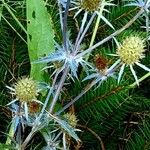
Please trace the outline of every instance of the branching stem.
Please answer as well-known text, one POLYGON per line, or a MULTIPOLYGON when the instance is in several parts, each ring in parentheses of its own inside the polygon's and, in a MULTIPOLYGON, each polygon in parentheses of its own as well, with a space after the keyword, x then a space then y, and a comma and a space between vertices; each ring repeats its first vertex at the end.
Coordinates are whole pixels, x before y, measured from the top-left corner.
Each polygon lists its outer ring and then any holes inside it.
POLYGON ((50 106, 50 109, 49 111, 51 114, 57 101, 59 95, 61 91, 63 86, 69 70, 69 67, 67 66, 64 71, 64 72, 60 81, 57 89, 54 97, 50 106))
POLYGON ((108 41, 116 36, 121 33, 134 23, 143 13, 144 12, 143 8, 141 9, 140 10, 127 24, 120 29, 115 32, 104 39, 96 44, 89 48, 83 52, 79 54, 78 53, 78 57, 81 57, 92 52, 92 51, 101 45, 108 41))

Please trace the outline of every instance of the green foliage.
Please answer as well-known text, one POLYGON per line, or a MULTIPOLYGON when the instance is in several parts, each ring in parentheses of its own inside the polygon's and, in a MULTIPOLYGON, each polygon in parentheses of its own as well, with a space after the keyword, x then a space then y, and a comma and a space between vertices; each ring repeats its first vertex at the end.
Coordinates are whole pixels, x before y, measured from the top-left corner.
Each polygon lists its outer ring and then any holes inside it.
POLYGON ((12 150, 18 150, 16 148, 11 146, 12 145, 0 144, 0 149, 4 150, 5 149, 6 149, 9 150, 7 149, 12 150))
MULTIPOLYGON (((150 99, 149 92, 150 80, 148 79, 144 80, 140 85, 140 86, 134 89, 128 88, 128 85, 134 82, 133 78, 129 75, 131 74, 130 69, 126 69, 121 84, 118 85, 115 79, 109 79, 106 81, 98 88, 94 87, 90 90, 73 105, 68 111, 75 113, 78 119, 78 127, 83 131, 77 133, 78 137, 72 128, 62 120, 57 120, 59 126, 68 132, 73 137, 77 140, 80 139, 84 150, 101 150, 103 145, 106 150, 150 150, 150 99)), ((12 98, 4 86, 14 83, 20 76, 30 76, 39 81, 48 81, 49 76, 47 72, 41 71, 47 64, 32 64, 32 62, 53 52, 55 48, 54 45, 54 37, 58 42, 62 42, 62 38, 59 19, 59 13, 57 3, 55 0, 49 0, 46 5, 45 1, 41 0, 26 0, 26 9, 18 3, 15 6, 8 2, 5 8, 0 4, 0 84, 0 104, 3 105, 7 104, 12 98), (27 36, 27 43, 21 39, 26 39, 27 36), (27 34, 25 33, 27 27, 27 34)), ((115 29, 119 29, 127 23, 138 12, 138 8, 132 7, 123 7, 122 0, 116 1, 117 7, 109 8, 111 12, 110 14, 105 14, 107 18, 113 25, 115 29)), ((81 82, 85 76, 79 68, 78 76, 80 76, 79 81, 72 82, 63 88, 64 94, 63 92, 60 98, 59 105, 63 106, 64 105, 73 98, 77 96, 86 85, 91 82, 81 82)), ((90 56, 90 62, 94 62, 95 55, 100 54, 107 58, 109 63, 109 66, 117 60, 108 54, 116 52, 116 44, 114 40, 110 40, 99 48, 90 56)), ((144 28, 139 28, 139 26, 144 25, 144 16, 142 16, 128 29, 118 36, 116 37, 118 41, 122 41, 127 36, 133 34, 137 34, 145 38, 147 35, 144 28)), ((77 35, 77 30, 82 20, 82 15, 78 16, 78 18, 73 18, 74 13, 69 12, 68 27, 71 39, 73 43, 77 35)), ((109 35, 114 31, 101 21, 100 23, 95 41, 95 43, 109 35)), ((7 121, 0 125, 1 129, 1 132, 6 132, 9 123, 6 115, 4 109, 1 109, 0 122, 7 121)), ((146 48, 146 58, 141 62, 147 66, 150 67, 150 59, 149 44, 146 48)), ((93 30, 93 25, 89 30, 84 41, 84 47, 88 47, 93 30)), ((145 73, 145 71, 135 67, 137 71, 137 76, 142 77, 145 73)), ((10 148, 10 145, 0 144, 0 149, 10 148)), ((44 142, 43 140, 39 145, 40 149, 44 142)), ((40 139, 42 135, 34 135, 40 139)), ((34 144, 37 145, 35 138, 33 138, 34 144)), ((94 25, 96 20, 92 21, 94 25)), ((48 70, 50 73, 54 70, 48 70)), ((10 113, 8 117, 12 117, 10 113)), ((5 142, 4 138, 1 142, 5 142)), ((61 79, 61 73, 59 77, 61 79)))
MULTIPOLYGON (((51 19, 51 18, 46 9, 44 1, 38 0, 40 1, 35 0, 31 2, 30 0, 27 0, 27 22, 28 40, 28 49, 31 63, 36 60, 37 60, 42 57, 47 55, 54 51, 54 33, 52 28, 51 19)), ((44 67, 46 65, 36 64, 31 64, 31 77, 32 77, 37 80, 42 81, 44 81, 45 80, 43 71, 41 71, 44 67)))

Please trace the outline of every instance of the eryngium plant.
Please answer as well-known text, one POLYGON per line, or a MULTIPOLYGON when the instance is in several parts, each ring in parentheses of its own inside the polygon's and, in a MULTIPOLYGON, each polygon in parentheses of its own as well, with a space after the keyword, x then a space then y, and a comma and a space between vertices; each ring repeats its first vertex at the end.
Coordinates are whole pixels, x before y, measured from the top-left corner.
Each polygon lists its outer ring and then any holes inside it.
MULTIPOLYGON (((110 78, 117 80, 119 85, 125 67, 129 66, 137 85, 143 80, 138 80, 133 66, 137 65, 150 73, 150 69, 139 62, 145 57, 146 45, 145 38, 133 35, 128 36, 120 43, 118 43, 115 56, 120 58, 115 62, 108 63, 105 57, 101 55, 95 55, 95 64, 92 64, 87 57, 101 45, 110 40, 113 39, 129 27, 142 15, 146 12, 149 12, 149 1, 137 1, 128 5, 141 7, 138 13, 126 24, 122 28, 115 31, 107 37, 98 42, 94 46, 93 44, 88 48, 83 48, 81 44, 82 44, 86 34, 93 23, 96 14, 109 26, 114 29, 113 25, 108 20, 106 16, 101 12, 110 12, 104 7, 109 6, 114 7, 113 1, 99 0, 92 0, 94 1, 86 0, 58 0, 60 18, 60 22, 62 29, 62 41, 59 45, 56 38, 55 45, 55 52, 49 54, 48 56, 43 57, 31 63, 47 63, 47 67, 42 69, 48 69, 54 67, 53 72, 49 75, 53 78, 51 85, 42 86, 46 94, 46 99, 42 100, 44 96, 38 97, 39 90, 36 82, 31 78, 24 78, 20 80, 12 87, 7 86, 15 97, 9 104, 11 111, 15 114, 12 120, 12 126, 10 130, 13 130, 13 134, 10 135, 16 140, 15 147, 20 150, 24 150, 36 132, 40 132, 43 136, 47 145, 43 147, 44 150, 53 149, 61 149, 66 150, 70 148, 70 144, 67 139, 73 137, 77 142, 81 142, 76 132, 77 130, 77 118, 74 112, 65 112, 68 108, 78 100, 94 86, 98 87, 103 85, 102 83, 110 78), (89 82, 88 83, 75 98, 71 98, 69 103, 57 110, 57 104, 58 100, 61 100, 61 94, 66 81, 73 84, 72 79, 75 83, 76 80, 89 82), (75 40, 69 37, 67 27, 67 21, 68 11, 70 11, 75 9, 75 17, 78 18, 79 14, 83 14, 83 18, 81 22, 80 29, 75 40), (22 127, 24 131, 25 126, 31 126, 31 132, 22 140, 21 129, 22 127), (82 74, 86 74, 83 79, 79 74, 79 67, 82 74), (56 69, 54 64, 59 64, 56 69), (87 22, 88 15, 91 16, 87 22), (64 115, 59 115, 64 112, 64 115), (119 67, 120 69, 118 74, 119 67)), ((11 142, 7 142, 7 144, 11 144, 11 142)))

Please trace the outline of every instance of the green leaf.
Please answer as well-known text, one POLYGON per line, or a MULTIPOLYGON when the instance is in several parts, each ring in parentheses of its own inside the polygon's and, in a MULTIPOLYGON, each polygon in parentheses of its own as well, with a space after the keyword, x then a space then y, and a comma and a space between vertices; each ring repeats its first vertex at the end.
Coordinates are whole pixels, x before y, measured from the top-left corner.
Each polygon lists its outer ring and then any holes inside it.
POLYGON ((0 6, 0 22, 1 20, 2 14, 3 8, 4 7, 0 6))
MULTIPOLYGON (((30 60, 31 62, 37 60, 41 57, 46 56, 52 52, 54 51, 54 33, 52 27, 51 18, 46 8, 43 0, 27 0, 27 23, 28 41, 28 48, 30 60)), ((41 81, 45 81, 46 79, 46 73, 43 72, 45 71, 41 71, 42 68, 46 66, 46 64, 31 64, 31 74, 30 72, 31 77, 37 80, 41 81)))
POLYGON ((11 145, 8 145, 0 143, 0 149, 3 150, 7 150, 5 149, 9 150, 7 149, 12 150, 18 150, 16 148, 11 145))

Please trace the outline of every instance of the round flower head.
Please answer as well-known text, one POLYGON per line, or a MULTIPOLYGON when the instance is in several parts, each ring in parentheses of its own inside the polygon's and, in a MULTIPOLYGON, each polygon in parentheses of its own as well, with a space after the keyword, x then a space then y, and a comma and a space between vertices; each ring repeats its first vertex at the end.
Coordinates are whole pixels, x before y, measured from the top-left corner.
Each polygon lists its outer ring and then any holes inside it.
POLYGON ((72 127, 76 127, 78 121, 76 117, 73 113, 65 113, 67 114, 63 114, 65 115, 63 116, 72 127))
POLYGON ((97 11, 100 5, 101 1, 102 0, 82 0, 80 3, 81 8, 85 10, 90 12, 95 11, 97 11))
POLYGON ((96 68, 100 71, 101 74, 105 75, 108 65, 108 62, 104 56, 97 54, 94 59, 95 61, 96 68))
POLYGON ((145 45, 145 41, 141 38, 138 36, 132 36, 131 34, 131 36, 124 39, 122 43, 122 44, 119 45, 115 56, 118 56, 119 58, 120 59, 116 61, 113 66, 116 67, 120 62, 121 66, 119 73, 118 82, 118 83, 120 82, 124 69, 127 66, 129 66, 132 73, 134 77, 137 84, 138 86, 139 84, 138 79, 136 74, 133 68, 133 65, 137 65, 147 71, 150 71, 150 69, 148 68, 144 65, 140 63, 140 59, 144 58, 145 57, 144 53, 145 51, 144 49, 145 45))
POLYGON ((13 104, 17 101, 20 101, 21 106, 23 109, 25 116, 26 120, 28 120, 28 118, 29 112, 32 113, 34 110, 34 113, 38 112, 39 106, 39 105, 38 104, 40 104, 44 104, 35 98, 39 94, 37 94, 39 90, 38 88, 38 84, 33 80, 30 78, 24 78, 20 79, 13 87, 5 86, 9 89, 10 89, 12 94, 16 96, 16 98, 12 100, 9 104, 6 105, 10 105, 13 104), (37 105, 34 103, 31 102, 35 102, 38 103, 37 105), (32 103, 32 105, 31 107, 31 103, 32 103), (29 111, 27 110, 31 110, 29 111))
POLYGON ((39 103, 38 103, 34 101, 30 102, 29 103, 29 112, 33 114, 34 113, 35 113, 39 112, 40 108, 40 107, 39 103))
POLYGON ((103 11, 108 12, 109 12, 106 8, 105 10, 105 6, 111 6, 115 5, 110 2, 113 0, 107 0, 109 1, 103 0, 71 0, 71 8, 68 10, 78 10, 75 13, 74 17, 78 16, 81 12, 84 12, 84 16, 82 20, 82 24, 81 27, 83 28, 87 20, 87 17, 89 13, 94 15, 95 14, 96 14, 101 17, 102 20, 112 28, 114 29, 112 25, 103 15, 103 11))
POLYGON ((15 88, 15 92, 17 99, 23 102, 30 102, 34 100, 35 98, 36 100, 37 92, 37 84, 30 78, 24 78, 20 80, 16 83, 15 88))
POLYGON ((117 53, 120 58, 122 62, 128 65, 134 64, 136 62, 140 62, 138 61, 144 57, 143 51, 144 52, 145 50, 144 49, 145 45, 144 40, 143 41, 140 37, 136 36, 130 36, 132 37, 128 37, 123 41, 122 45, 118 47, 117 52, 117 53))

